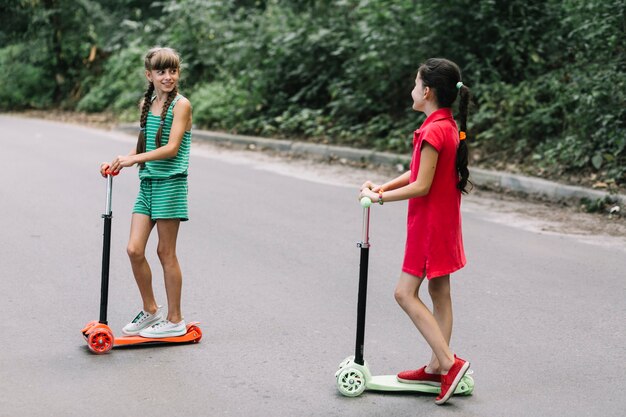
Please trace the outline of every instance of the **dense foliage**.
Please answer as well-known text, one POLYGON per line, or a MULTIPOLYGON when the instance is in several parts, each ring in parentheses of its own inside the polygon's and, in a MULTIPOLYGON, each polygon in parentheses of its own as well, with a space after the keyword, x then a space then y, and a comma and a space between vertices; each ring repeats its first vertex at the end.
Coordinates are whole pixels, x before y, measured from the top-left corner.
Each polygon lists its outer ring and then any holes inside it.
POLYGON ((410 144, 411 133, 422 119, 411 110, 410 93, 418 64, 427 57, 444 56, 458 62, 464 72, 464 82, 472 89, 475 101, 469 121, 474 159, 497 166, 512 163, 536 167, 535 173, 554 176, 572 172, 593 173, 605 181, 626 184, 626 5, 623 0, 456 0, 441 2, 418 0, 190 0, 168 1, 114 0, 6 0, 0 8, 0 110, 59 107, 92 112, 111 110, 128 119, 136 117, 136 104, 143 94, 142 55, 152 45, 167 45, 179 50, 184 61, 182 90, 194 104, 194 120, 199 127, 276 137, 283 137, 405 152, 410 144))

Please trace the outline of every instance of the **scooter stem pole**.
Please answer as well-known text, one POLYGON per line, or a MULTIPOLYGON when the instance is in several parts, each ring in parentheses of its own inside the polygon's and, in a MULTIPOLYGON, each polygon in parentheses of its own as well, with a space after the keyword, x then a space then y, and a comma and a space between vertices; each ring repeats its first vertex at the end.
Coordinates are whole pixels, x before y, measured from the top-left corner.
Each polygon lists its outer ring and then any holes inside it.
POLYGON ((105 212, 102 216, 104 219, 103 246, 102 263, 101 290, 100 309, 100 315, 99 322, 103 324, 107 324, 108 293, 109 281, 110 249, 112 216, 111 205, 112 195, 113 175, 107 175, 107 195, 106 199, 105 212))
POLYGON ((107 187, 106 196, 105 211, 105 215, 111 215, 112 199, 113 175, 108 174, 110 175, 107 175, 107 187))
POLYGON ((358 296, 357 313, 357 328, 355 354, 355 364, 364 365, 363 353, 364 349, 365 318, 366 314, 367 285, 368 277, 369 243, 369 222, 370 208, 368 207, 363 210, 363 230, 362 241, 356 246, 360 247, 360 259, 359 282, 358 296))

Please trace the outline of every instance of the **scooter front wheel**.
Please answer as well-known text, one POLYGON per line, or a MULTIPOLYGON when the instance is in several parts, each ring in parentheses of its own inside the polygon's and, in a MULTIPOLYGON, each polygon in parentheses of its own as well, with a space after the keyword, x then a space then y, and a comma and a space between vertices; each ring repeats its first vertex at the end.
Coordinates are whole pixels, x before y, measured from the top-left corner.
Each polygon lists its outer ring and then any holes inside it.
POLYGON ((90 334, 88 340, 88 346, 91 351, 96 354, 103 354, 109 352, 112 348, 114 344, 114 337, 111 331, 107 329, 97 329, 90 334))
POLYGON ((361 395, 364 391, 366 387, 366 381, 365 376, 361 370, 351 367, 342 369, 337 377, 337 386, 340 393, 345 396, 354 397, 361 395))

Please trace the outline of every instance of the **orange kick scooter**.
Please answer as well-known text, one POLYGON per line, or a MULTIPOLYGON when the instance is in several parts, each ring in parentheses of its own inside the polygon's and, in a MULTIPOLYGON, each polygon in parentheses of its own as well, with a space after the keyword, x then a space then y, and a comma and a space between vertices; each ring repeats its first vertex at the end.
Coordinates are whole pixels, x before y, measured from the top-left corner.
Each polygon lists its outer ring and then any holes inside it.
POLYGON ((107 171, 107 192, 105 212, 102 216, 104 220, 103 249, 102 262, 101 292, 100 305, 100 317, 98 321, 91 321, 81 330, 82 334, 86 341, 89 349, 94 353, 99 354, 103 354, 109 352, 113 347, 131 345, 158 343, 158 344, 181 343, 194 343, 199 342, 202 337, 202 332, 198 326, 200 322, 193 322, 187 323, 187 333, 181 336, 162 338, 147 338, 139 336, 130 336, 114 337, 113 333, 107 323, 107 313, 109 278, 110 250, 112 215, 111 207, 113 176, 117 175, 117 172, 107 171))

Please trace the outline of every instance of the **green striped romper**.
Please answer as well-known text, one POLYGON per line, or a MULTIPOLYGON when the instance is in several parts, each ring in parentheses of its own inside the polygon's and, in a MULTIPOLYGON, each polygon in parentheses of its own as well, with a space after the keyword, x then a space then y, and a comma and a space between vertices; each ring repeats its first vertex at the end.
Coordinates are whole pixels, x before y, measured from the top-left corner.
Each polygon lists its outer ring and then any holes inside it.
MULTIPOLYGON (((188 184, 187 180, 191 139, 191 131, 185 131, 177 155, 172 158, 162 160, 148 161, 139 171, 140 189, 132 212, 148 215, 152 220, 165 219, 179 219, 184 222, 189 219, 187 198, 188 192, 188 184)), ((145 133, 146 141, 146 153, 156 149, 155 139, 161 120, 160 115, 155 115, 149 111, 145 133)), ((176 102, 182 97, 179 93, 168 108, 163 127, 161 139, 162 146, 167 144, 173 120, 173 109, 176 102)))

